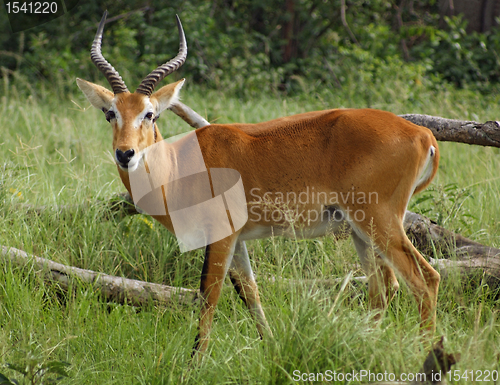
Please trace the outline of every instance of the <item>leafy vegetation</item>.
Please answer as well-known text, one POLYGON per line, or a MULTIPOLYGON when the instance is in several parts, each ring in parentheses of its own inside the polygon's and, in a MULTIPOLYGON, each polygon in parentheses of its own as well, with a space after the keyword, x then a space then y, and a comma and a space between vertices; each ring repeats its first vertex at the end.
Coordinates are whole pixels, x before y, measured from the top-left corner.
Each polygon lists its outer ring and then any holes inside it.
POLYGON ((57 346, 51 349, 47 352, 40 352, 38 347, 34 341, 30 341, 30 352, 19 352, 15 354, 16 358, 16 363, 9 363, 5 365, 6 369, 22 375, 24 380, 20 382, 14 379, 10 379, 0 372, 0 385, 16 385, 20 384, 33 385, 51 385, 55 384, 61 380, 68 377, 67 369, 71 365, 66 362, 46 359, 57 346))
POLYGON ((399 4, 388 0, 346 0, 345 25, 341 16, 341 2, 330 0, 271 0, 248 1, 218 0, 210 2, 199 0, 172 0, 167 5, 158 0, 149 1, 146 6, 137 0, 104 1, 89 0, 81 3, 69 14, 24 32, 10 34, 6 13, 0 13, 0 45, 1 77, 24 76, 28 84, 44 79, 64 85, 64 94, 70 90, 76 76, 92 80, 101 79, 100 74, 90 62, 88 52, 96 26, 105 8, 114 20, 108 23, 105 30, 103 50, 129 85, 135 85, 157 64, 165 62, 177 52, 178 39, 174 15, 179 14, 182 18, 190 49, 188 61, 176 76, 188 77, 189 81, 234 93, 239 96, 252 95, 265 91, 294 93, 303 91, 306 82, 334 88, 350 86, 353 80, 372 83, 383 82, 388 74, 397 73, 406 81, 436 87, 451 83, 458 86, 479 88, 483 91, 497 87, 499 79, 500 28, 484 33, 466 33, 466 22, 460 17, 446 19, 447 28, 440 29, 437 0, 418 0, 399 4))

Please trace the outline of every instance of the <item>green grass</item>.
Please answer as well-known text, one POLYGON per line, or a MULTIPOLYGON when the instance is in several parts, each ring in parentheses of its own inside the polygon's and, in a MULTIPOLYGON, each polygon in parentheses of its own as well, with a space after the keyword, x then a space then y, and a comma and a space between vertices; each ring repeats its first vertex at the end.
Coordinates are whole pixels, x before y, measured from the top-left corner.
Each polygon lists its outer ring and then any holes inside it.
MULTIPOLYGON (((375 327, 367 310, 365 288, 351 285, 341 294, 338 286, 327 288, 296 282, 300 280, 346 277, 358 259, 350 240, 336 242, 328 238, 300 242, 277 238, 248 242, 266 313, 275 337, 261 342, 253 322, 230 285, 226 285, 218 307, 208 355, 200 366, 190 364, 191 348, 196 334, 198 310, 195 306, 164 307, 151 305, 143 309, 106 303, 88 286, 75 282, 68 294, 39 279, 31 266, 0 265, 0 363, 19 363, 31 353, 43 360, 59 360, 71 363, 70 378, 61 382, 69 384, 216 384, 293 383, 295 373, 370 371, 374 373, 412 373, 419 369, 427 353, 424 340, 419 337, 417 307, 404 284, 381 323, 375 327), (284 278, 273 283, 266 279, 271 276, 284 278)), ((179 254, 175 238, 145 215, 104 221, 106 207, 100 202, 123 190, 111 157, 111 131, 101 112, 90 107, 74 86, 74 94, 64 101, 46 91, 35 97, 24 97, 13 84, 6 84, 0 106, 0 124, 2 128, 0 168, 0 245, 12 246, 58 262, 116 275, 197 289, 202 262, 202 251, 179 254), (27 214, 23 206, 81 205, 70 214, 48 210, 39 215, 27 214)), ((183 91, 183 101, 213 122, 257 122, 299 112, 336 107, 375 107, 398 113, 419 113, 482 121, 500 119, 500 95, 481 96, 470 91, 447 89, 436 91, 395 81, 387 85, 357 85, 350 89, 337 89, 312 85, 299 96, 264 95, 243 100, 212 91, 189 86, 183 91)), ((442 160, 438 176, 419 204, 414 198, 410 209, 422 212, 448 228, 487 245, 500 247, 500 161, 498 149, 440 142, 442 160)), ((441 285, 439 296, 437 335, 446 335, 446 350, 463 354, 457 369, 462 375, 465 370, 499 370, 500 346, 499 301, 486 287, 466 287, 458 276, 441 285)), ((158 124, 165 137, 190 129, 172 113, 164 113, 158 124)), ((1 368, 0 373, 14 375, 7 369, 1 368)))

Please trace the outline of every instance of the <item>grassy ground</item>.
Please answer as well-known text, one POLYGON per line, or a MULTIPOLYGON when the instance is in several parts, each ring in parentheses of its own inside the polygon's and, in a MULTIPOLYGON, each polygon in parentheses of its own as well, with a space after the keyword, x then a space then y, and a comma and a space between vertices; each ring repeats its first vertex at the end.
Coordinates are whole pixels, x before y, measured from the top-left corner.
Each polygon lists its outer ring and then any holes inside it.
MULTIPOLYGON (((275 239, 249 242, 249 250, 260 285, 261 297, 275 338, 259 341, 255 326, 232 288, 227 284, 217 311, 208 358, 199 366, 190 364, 189 359, 197 325, 197 307, 164 308, 152 305, 143 310, 105 303, 89 287, 76 283, 67 295, 37 278, 32 268, 0 265, 0 363, 22 363, 30 357, 35 361, 59 360, 69 362, 71 377, 61 382, 69 384, 150 384, 293 383, 296 379, 318 380, 303 373, 352 373, 393 374, 414 373, 419 369, 427 352, 417 326, 419 319, 415 303, 404 286, 391 305, 381 324, 375 327, 367 310, 364 288, 349 286, 341 293, 339 286, 327 288, 297 283, 291 285, 286 279, 345 277, 358 259, 350 240, 336 242, 328 238, 306 241, 275 239), (284 277, 274 282, 266 282, 269 276, 284 277)), ((145 215, 116 220, 103 220, 105 208, 99 202, 123 190, 111 157, 111 131, 101 112, 92 109, 78 92, 64 100, 45 91, 34 97, 23 97, 12 84, 5 85, 0 107, 0 153, 0 243, 60 262, 111 274, 197 289, 202 262, 201 251, 179 254, 175 238, 145 215), (89 204, 68 215, 47 211, 38 216, 28 215, 19 205, 74 205, 89 204)), ((213 122, 257 122, 304 111, 336 107, 375 107, 398 113, 419 113, 482 121, 500 119, 500 95, 481 96, 468 90, 432 90, 395 81, 388 85, 360 85, 346 90, 304 86, 304 93, 298 97, 260 96, 242 100, 188 86, 182 100, 213 122)), ((500 163, 499 150, 442 142, 440 173, 430 189, 412 202, 411 210, 423 212, 448 228, 488 245, 500 247, 500 163)), ((467 288, 458 277, 443 284, 439 294, 437 335, 445 335, 447 351, 463 353, 452 382, 467 383, 481 372, 483 381, 487 370, 500 370, 500 327, 498 299, 485 286, 467 288)), ((188 130, 186 124, 170 113, 164 113, 158 124, 165 137, 188 130)), ((374 378, 357 378, 352 383, 368 382, 374 378)), ((3 367, 0 372, 15 377, 14 372, 3 367)))

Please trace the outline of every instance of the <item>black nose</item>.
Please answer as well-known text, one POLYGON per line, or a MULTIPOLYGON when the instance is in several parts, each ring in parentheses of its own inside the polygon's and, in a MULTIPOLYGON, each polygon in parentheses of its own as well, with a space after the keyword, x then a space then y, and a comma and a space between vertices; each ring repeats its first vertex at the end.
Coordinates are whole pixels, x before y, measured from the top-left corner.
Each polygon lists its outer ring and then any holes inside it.
POLYGON ((116 155, 116 160, 123 166, 127 166, 130 160, 134 155, 135 153, 134 149, 131 149, 124 152, 122 150, 118 149, 117 148, 115 153, 116 155))

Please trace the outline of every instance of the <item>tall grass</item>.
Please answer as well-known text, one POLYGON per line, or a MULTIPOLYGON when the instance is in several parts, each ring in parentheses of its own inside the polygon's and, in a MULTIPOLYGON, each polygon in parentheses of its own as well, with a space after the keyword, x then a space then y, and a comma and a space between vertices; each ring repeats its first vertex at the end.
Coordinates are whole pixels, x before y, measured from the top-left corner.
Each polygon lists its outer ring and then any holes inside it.
MULTIPOLYGON (((181 306, 170 308, 152 305, 143 310, 104 302, 91 287, 75 282, 68 294, 38 278, 32 266, 17 267, 6 264, 0 265, 0 363, 16 363, 34 352, 44 359, 57 359, 72 363, 68 384, 148 384, 293 383, 299 373, 341 372, 412 373, 421 367, 427 347, 418 330, 419 316, 413 299, 403 285, 380 324, 375 325, 367 308, 365 287, 350 285, 341 293, 340 286, 326 287, 299 280, 345 277, 353 268, 358 275, 357 257, 350 240, 335 241, 330 238, 301 241, 274 238, 249 242, 249 250, 260 285, 262 301, 275 337, 260 342, 253 322, 229 284, 225 288, 217 310, 208 356, 199 366, 192 365, 189 358, 197 326, 197 307, 181 306)), ((197 289, 202 262, 201 251, 179 254, 175 238, 146 215, 104 221, 107 208, 100 202, 123 190, 111 157, 111 131, 101 112, 92 109, 77 91, 64 100, 47 92, 27 97, 18 84, 6 84, 0 107, 0 124, 2 128, 0 168, 0 245, 13 246, 55 261, 116 275, 197 289), (70 214, 48 209, 37 216, 24 210, 28 206, 75 205, 70 214)), ((466 90, 433 90, 413 84, 404 84, 395 79, 389 85, 365 84, 343 89, 303 84, 303 94, 288 98, 278 95, 258 95, 240 100, 220 92, 187 86, 182 100, 213 122, 256 122, 305 111, 337 107, 375 107, 398 113, 419 113, 482 121, 500 119, 499 95, 482 96, 466 90)), ((499 150, 442 142, 440 174, 420 201, 413 199, 411 209, 424 213, 448 228, 491 246, 500 247, 500 180, 499 150)), ((467 370, 500 370, 499 298, 484 286, 466 286, 458 276, 443 283, 439 296, 437 334, 447 336, 446 350, 463 353, 457 368, 461 375, 467 370)), ((164 138, 190 129, 180 119, 165 111, 159 122, 164 138)))

